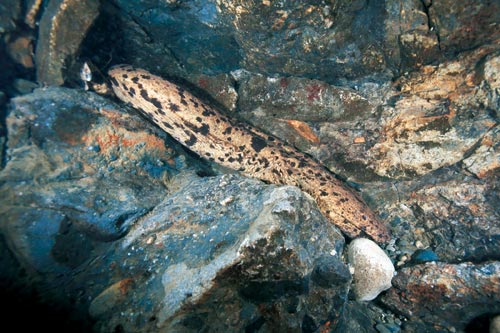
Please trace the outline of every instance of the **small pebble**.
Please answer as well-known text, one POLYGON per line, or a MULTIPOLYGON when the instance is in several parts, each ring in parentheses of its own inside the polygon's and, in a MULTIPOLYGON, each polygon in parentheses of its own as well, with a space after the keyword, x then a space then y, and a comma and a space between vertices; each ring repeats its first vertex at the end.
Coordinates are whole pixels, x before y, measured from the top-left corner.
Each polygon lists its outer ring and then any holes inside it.
POLYGON ((412 255, 412 259, 411 257, 413 263, 423 263, 433 261, 437 261, 440 259, 439 258, 435 252, 430 249, 419 249, 415 251, 416 252, 412 255))
POLYGON ((419 249, 423 249, 424 247, 423 243, 419 240, 418 239, 415 243, 415 247, 417 247, 419 249))
POLYGON ((393 275, 394 277, 395 268, 387 254, 374 242, 368 239, 362 238, 357 238, 350 243, 348 250, 348 257, 349 265, 354 268, 353 280, 354 284, 354 292, 358 301, 369 301, 375 299, 381 292, 390 288, 393 275))
POLYGON ((491 333, 500 333, 500 315, 498 315, 491 319, 489 331, 491 333))

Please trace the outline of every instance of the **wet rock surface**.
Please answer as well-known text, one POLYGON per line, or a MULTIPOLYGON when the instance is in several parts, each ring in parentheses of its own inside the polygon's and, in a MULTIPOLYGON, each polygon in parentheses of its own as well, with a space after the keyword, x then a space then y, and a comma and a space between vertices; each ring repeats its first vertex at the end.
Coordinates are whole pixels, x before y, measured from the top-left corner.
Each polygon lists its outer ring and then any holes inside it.
POLYGON ((81 2, 53 1, 7 1, 0 3, 0 237, 2 294, 13 312, 26 311, 47 327, 100 332, 172 332, 227 331, 268 332, 482 332, 495 325, 499 309, 500 211, 499 183, 500 38, 498 2, 404 1, 369 2, 363 1, 312 2, 300 4, 284 1, 141 1, 81 2), (294 187, 269 186, 199 160, 137 114, 108 96, 82 90, 80 64, 93 64, 89 83, 106 83, 103 74, 111 64, 128 63, 169 78, 236 117, 277 136, 317 159, 362 195, 390 230, 394 238, 382 248, 397 270, 391 287, 371 302, 357 302, 353 279, 346 263, 347 247, 343 236, 322 217, 313 201, 294 187), (72 11, 78 10, 80 21, 72 21, 72 11), (40 88, 46 83, 65 88, 40 88))
MULTIPOLYGON (((500 306, 497 296, 500 291, 500 266, 498 262, 490 262, 477 265, 470 263, 453 264, 441 263, 428 263, 401 269, 393 280, 394 288, 388 291, 381 301, 390 306, 394 311, 402 313, 410 319, 415 318, 425 321, 432 322, 444 329, 454 328, 462 331, 475 317, 488 313, 498 313, 500 306), (427 308, 428 304, 438 307, 439 311, 430 312, 427 308)), ((418 332, 419 328, 410 324, 409 332, 418 332)))
POLYGON ((44 11, 40 20, 38 40, 36 53, 37 73, 37 78, 38 82, 48 85, 62 85, 65 80, 63 73, 64 67, 71 67, 75 60, 83 39, 99 12, 99 1, 95 0, 86 1, 64 0, 51 0, 48 4, 44 11), (72 29, 68 29, 69 25, 72 29))

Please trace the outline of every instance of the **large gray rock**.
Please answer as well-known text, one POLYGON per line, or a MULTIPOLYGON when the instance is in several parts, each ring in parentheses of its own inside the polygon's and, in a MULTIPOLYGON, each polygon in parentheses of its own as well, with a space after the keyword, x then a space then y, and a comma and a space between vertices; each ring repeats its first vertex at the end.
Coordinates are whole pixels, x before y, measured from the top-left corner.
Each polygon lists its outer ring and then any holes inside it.
POLYGON ((120 325, 126 332, 158 331, 162 332, 221 331, 239 332, 253 328, 268 331, 281 331, 300 332, 304 319, 316 327, 327 321, 337 319, 349 288, 350 274, 340 258, 344 240, 335 227, 328 223, 315 206, 314 202, 295 187, 274 187, 234 175, 200 178, 187 173, 172 186, 179 188, 132 228, 126 237, 116 243, 112 255, 122 257, 117 268, 125 273, 120 278, 130 277, 132 281, 127 289, 127 297, 117 297, 111 302, 108 295, 116 289, 114 282, 91 302, 90 311, 97 319, 101 331, 107 332, 120 325), (144 312, 145 301, 151 307, 144 312))
POLYGON ((175 153, 164 146, 164 141, 154 135, 144 127, 139 117, 120 112, 115 105, 94 94, 64 88, 39 90, 32 94, 16 98, 11 102, 7 125, 9 135, 6 164, 0 175, 0 228, 12 250, 26 266, 40 272, 68 271, 91 258, 96 244, 119 238, 127 231, 133 221, 151 209, 166 193, 161 178, 173 174, 175 153))

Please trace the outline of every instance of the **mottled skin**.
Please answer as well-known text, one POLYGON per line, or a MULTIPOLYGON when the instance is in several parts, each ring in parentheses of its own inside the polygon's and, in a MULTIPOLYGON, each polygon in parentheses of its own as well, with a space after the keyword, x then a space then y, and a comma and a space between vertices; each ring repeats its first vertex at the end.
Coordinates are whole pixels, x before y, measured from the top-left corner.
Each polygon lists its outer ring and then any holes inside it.
POLYGON ((203 158, 239 171, 244 174, 270 183, 294 185, 311 195, 316 201, 322 212, 347 235, 352 238, 365 234, 378 242, 386 242, 391 238, 386 228, 359 196, 346 187, 332 174, 312 158, 287 145, 277 138, 227 116, 208 105, 182 88, 144 70, 136 69, 126 65, 112 67, 109 72, 110 80, 116 96, 124 102, 128 102, 178 141, 203 158))

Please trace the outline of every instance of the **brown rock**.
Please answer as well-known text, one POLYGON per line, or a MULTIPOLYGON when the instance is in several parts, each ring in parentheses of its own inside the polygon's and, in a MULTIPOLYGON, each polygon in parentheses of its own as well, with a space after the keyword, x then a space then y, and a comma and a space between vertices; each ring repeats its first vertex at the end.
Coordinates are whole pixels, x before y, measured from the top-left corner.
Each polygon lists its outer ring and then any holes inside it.
POLYGON ((498 1, 465 0, 460 2, 448 0, 442 1, 433 1, 431 6, 429 6, 429 13, 432 25, 437 31, 439 37, 441 49, 448 53, 461 51, 473 48, 486 43, 500 37, 500 30, 498 26, 500 19, 500 5, 498 1))
POLYGON ((500 304, 497 299, 500 292, 500 262, 493 262, 476 265, 472 263, 452 264, 432 262, 401 269, 392 281, 393 286, 382 299, 383 302, 397 312, 406 316, 411 320, 421 321, 435 325, 463 329, 473 319, 483 314, 500 312, 500 304))
POLYGON ((22 35, 9 41, 7 44, 7 51, 10 57, 17 63, 21 65, 25 68, 29 69, 34 67, 33 56, 33 44, 32 46, 33 38, 28 35, 22 35))
POLYGON ((64 69, 72 62, 88 30, 99 13, 99 1, 95 0, 86 1, 68 0, 55 0, 50 1, 41 19, 40 24, 38 40, 36 51, 37 78, 40 83, 51 85, 62 85, 65 80, 64 69))
POLYGON ((457 60, 444 63, 438 66, 427 66, 407 77, 401 78, 397 84, 400 91, 394 93, 395 107, 386 109, 385 124, 382 129, 382 136, 370 151, 373 161, 372 166, 377 174, 388 177, 403 178, 426 174, 441 167, 451 165, 464 159, 496 124, 496 120, 484 105, 495 104, 495 95, 489 86, 496 84, 496 76, 490 74, 486 76, 483 64, 484 59, 497 51, 497 46, 486 46, 461 56, 457 60))

